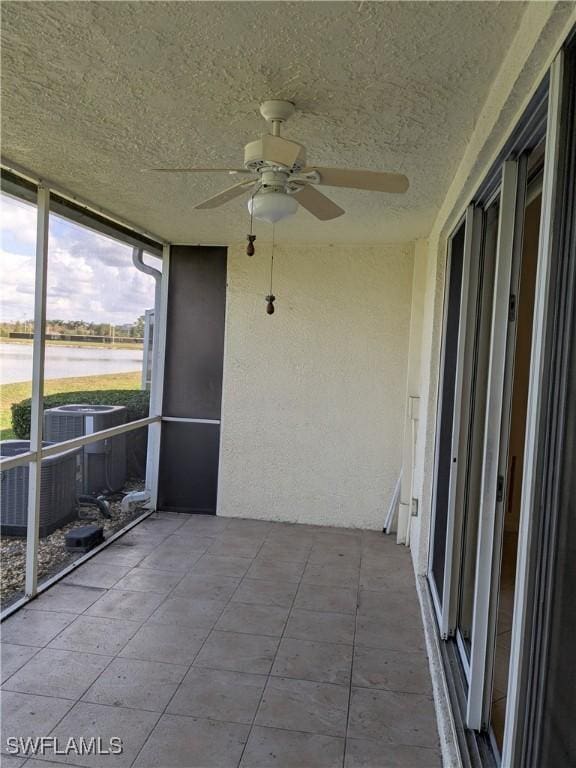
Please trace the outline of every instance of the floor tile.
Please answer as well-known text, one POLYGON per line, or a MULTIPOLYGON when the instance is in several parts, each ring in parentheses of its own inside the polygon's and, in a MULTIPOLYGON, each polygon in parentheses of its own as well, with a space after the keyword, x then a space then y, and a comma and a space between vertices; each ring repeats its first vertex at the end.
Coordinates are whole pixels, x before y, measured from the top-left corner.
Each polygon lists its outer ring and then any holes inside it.
POLYGON ((308 559, 311 546, 305 544, 296 546, 279 542, 278 543, 266 540, 258 553, 259 558, 276 561, 298 562, 304 565, 308 559))
POLYGON ((112 658, 101 655, 45 648, 40 651, 5 683, 4 688, 13 691, 24 693, 37 694, 75 700, 79 698, 102 672, 110 662, 112 658))
POLYGON ((234 578, 218 574, 206 575, 199 573, 192 573, 185 576, 175 589, 173 595, 178 596, 210 600, 221 600, 225 601, 229 600, 237 588, 240 582, 240 578, 234 578))
POLYGON ((219 630, 261 635, 266 635, 280 637, 283 632, 289 612, 289 608, 282 608, 274 606, 237 603, 232 602, 226 608, 216 624, 215 629, 219 630))
POLYGON ((306 584, 313 584, 326 586, 345 587, 352 588, 356 590, 358 586, 359 573, 357 568, 341 567, 323 564, 317 565, 308 562, 301 581, 306 584))
POLYGON ((182 519, 176 518, 171 519, 165 518, 155 518, 151 516, 144 520, 138 527, 140 530, 144 530, 151 533, 153 535, 169 535, 180 529, 186 523, 186 519, 183 517, 182 519))
POLYGON ((226 528, 226 534, 238 534, 242 536, 251 536, 263 538, 267 536, 274 531, 275 523, 270 521, 245 518, 228 518, 228 524, 226 528))
POLYGON ((190 666, 209 633, 209 629, 194 629, 189 627, 173 625, 165 625, 145 623, 136 633, 120 652, 119 657, 133 658, 154 661, 162 661, 190 666))
POLYGON ((202 600, 179 597, 168 597, 159 607, 148 620, 148 623, 185 626, 201 629, 211 629, 218 619, 226 604, 221 601, 202 600))
POLYGON ((0 682, 3 682, 12 675, 25 664, 38 652, 39 648, 31 646, 25 646, 2 642, 0 646, 1 662, 0 667, 2 680, 0 682))
POLYGON ((203 575, 208 575, 219 574, 223 576, 234 577, 240 578, 244 576, 252 562, 251 558, 224 556, 217 556, 205 554, 195 563, 191 569, 191 573, 199 573, 203 575))
MULTIPOLYGON (((2 768, 24 768, 27 758, 18 757, 10 755, 3 755, 1 760, 1 764, 2 768)), ((50 768, 50 764, 44 763, 40 768, 50 768)))
POLYGON ((413 623, 421 626, 421 616, 418 601, 415 597, 415 587, 400 588, 396 588, 389 593, 387 592, 368 590, 361 588, 358 595, 358 615, 376 619, 380 618, 387 619, 393 616, 395 621, 399 623, 413 623))
POLYGON ((361 561, 361 556, 359 551, 351 551, 347 549, 339 549, 335 548, 314 546, 309 554, 308 562, 313 565, 321 565, 351 569, 358 569, 361 561))
POLYGON ((98 555, 98 563, 103 564, 108 564, 116 566, 133 567, 137 566, 153 549, 153 545, 147 544, 138 545, 122 544, 120 539, 117 544, 113 544, 101 551, 98 555))
POLYGON ((280 678, 270 677, 266 686, 261 704, 255 721, 257 725, 336 736, 345 736, 349 690, 348 686, 343 686, 280 678))
POLYGON ((106 669, 83 696, 84 701, 100 704, 161 712, 166 706, 184 677, 187 667, 168 663, 121 658, 116 658, 106 669))
POLYGON ((149 617, 164 600, 164 596, 152 592, 146 593, 111 589, 97 601, 86 611, 85 615, 98 617, 124 619, 134 621, 142 621, 149 617))
POLYGON ((432 695, 431 681, 427 657, 423 652, 395 651, 356 646, 354 657, 353 686, 369 688, 376 688, 402 692, 419 693, 432 695))
POLYGON ((140 530, 140 526, 137 526, 116 541, 112 546, 124 546, 129 547, 133 546, 139 549, 145 549, 150 552, 161 544, 168 534, 155 535, 145 530, 140 530))
POLYGON ((125 620, 85 616, 83 615, 76 618, 74 622, 52 641, 49 647, 65 650, 82 651, 112 656, 118 653, 139 628, 139 623, 125 620))
POLYGON ((442 768, 442 761, 439 751, 435 749, 400 745, 396 744, 392 745, 384 744, 380 741, 350 738, 346 742, 346 755, 344 768, 442 768))
POLYGON ((278 645, 278 639, 272 637, 230 632, 213 631, 206 641, 194 662, 195 666, 259 674, 269 674, 278 645))
POLYGON ((298 583, 282 581, 268 581, 245 578, 240 585, 232 598, 233 602, 240 602, 250 604, 254 604, 267 605, 288 608, 291 606, 298 587, 298 583))
POLYGON ((47 736, 58 722, 68 711, 73 705, 72 701, 58 698, 4 691, 1 697, 1 705, 2 709, 0 751, 7 753, 7 739, 47 736))
POLYGON ((296 609, 354 614, 356 610, 356 590, 349 588, 322 586, 314 584, 306 584, 302 582, 298 590, 294 605, 296 609))
MULTIPOLYGON (((47 756, 57 762, 71 763, 89 768, 129 768, 158 719, 158 713, 119 707, 106 706, 83 702, 78 702, 60 722, 50 735, 54 736, 62 743, 66 743, 69 738, 74 738, 78 744, 81 737, 96 735, 101 738, 104 745, 113 737, 121 738, 123 752, 117 755, 111 754, 106 756, 104 762, 101 755, 72 755, 68 757, 59 755, 47 756)), ((38 768, 43 765, 39 761, 38 768)))
POLYGON ((416 589, 413 570, 407 569, 390 567, 385 570, 362 569, 360 575, 360 584, 361 588, 373 591, 381 591, 387 593, 404 590, 411 590, 414 594, 416 589))
POLYGON ((256 713, 267 678, 263 675, 250 674, 193 667, 188 673, 167 708, 168 713, 240 723, 251 724, 256 713))
POLYGON ((202 556, 202 552, 192 552, 176 550, 172 547, 170 551, 161 551, 155 550, 142 560, 138 567, 141 568, 149 568, 157 570, 175 571, 183 574, 191 568, 198 559, 202 556))
POLYGON ((105 563, 99 563, 97 557, 92 561, 80 566, 71 572, 69 576, 65 577, 61 583, 90 587, 97 587, 107 589, 112 587, 123 577, 129 572, 130 568, 123 566, 116 566, 105 563))
MULTIPOLYGON (((159 514, 146 520, 3 624, 5 671, 13 673, 2 694, 15 699, 16 708, 39 702, 32 719, 49 715, 41 709, 46 701, 64 701, 64 724, 74 714, 78 735, 101 730, 128 738, 128 755, 106 761, 106 765, 199 768, 237 766, 241 757, 241 768, 321 768, 344 763, 347 768, 401 767, 432 768, 439 765, 436 726, 420 612, 409 553, 381 533, 210 516, 159 514), (354 693, 345 758, 343 754, 352 668, 354 693), (71 696, 84 698, 67 715, 71 696)), ((46 756, 46 768, 60 764, 64 758, 46 756)), ((101 768, 96 759, 88 757, 79 764, 101 768)), ((49 735, 51 726, 36 735, 49 735)))
POLYGON ((145 568, 135 568, 115 585, 115 590, 121 590, 165 594, 171 591, 178 583, 182 579, 182 574, 178 572, 170 571, 157 570, 145 568))
POLYGON ((355 641, 357 645, 392 650, 418 651, 425 652, 426 648, 422 626, 414 621, 407 623, 400 623, 391 611, 390 617, 374 619, 358 616, 356 622, 356 637, 355 641))
POLYGON ((239 768, 268 768, 272 765, 276 768, 341 768, 343 759, 344 745, 344 739, 335 737, 256 726, 251 733, 239 768))
POLYGON ((212 536, 207 536, 201 533, 188 529, 181 528, 177 532, 165 539, 160 548, 160 551, 174 547, 176 551, 180 550, 184 550, 191 553, 204 553, 215 543, 216 539, 212 536))
POLYGON ((333 643, 323 643, 285 638, 281 641, 271 673, 276 676, 320 682, 332 683, 344 685, 349 684, 352 664, 352 647, 348 645, 341 645, 333 643))
POLYGON ((173 715, 163 715, 134 764, 134 768, 210 768, 236 768, 242 754, 250 730, 249 726, 173 715))
POLYGON ((207 551, 209 555, 232 556, 254 558, 258 553, 262 546, 262 541, 258 540, 254 541, 251 537, 244 537, 230 536, 232 537, 221 538, 214 543, 207 551))
POLYGON ((323 642, 331 642, 347 644, 352 644, 354 640, 355 626, 355 617, 351 615, 336 613, 292 609, 285 631, 285 637, 323 642))
POLYGON ((80 586, 61 583, 57 583, 44 592, 38 597, 27 604, 27 610, 41 610, 54 611, 66 613, 78 614, 82 613, 105 593, 105 590, 101 588, 80 586))
POLYGON ((367 738, 397 744, 438 748, 438 736, 433 701, 431 697, 410 693, 400 693, 388 691, 353 688, 350 706, 348 736, 352 738, 367 738))
POLYGON ((40 647, 46 645, 76 618, 73 614, 48 611, 21 609, 2 623, 2 641, 16 644, 40 647))
POLYGON ((275 561, 266 559, 256 558, 252 564, 246 575, 249 579, 262 579, 274 581, 299 581, 302 575, 304 568, 304 563, 297 561, 275 561))
POLYGON ((184 531, 190 530, 203 533, 207 535, 217 535, 225 530, 230 522, 230 518, 225 518, 212 515, 193 515, 189 516, 189 518, 179 530, 184 531))

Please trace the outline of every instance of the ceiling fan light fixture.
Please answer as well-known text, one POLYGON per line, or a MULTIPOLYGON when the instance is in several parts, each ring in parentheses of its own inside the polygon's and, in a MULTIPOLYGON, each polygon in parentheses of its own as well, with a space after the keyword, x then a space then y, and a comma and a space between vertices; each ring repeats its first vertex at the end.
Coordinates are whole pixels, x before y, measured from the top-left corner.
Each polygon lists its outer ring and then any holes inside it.
POLYGON ((284 192, 274 191, 267 191, 258 193, 250 198, 248 202, 248 209, 251 215, 258 219, 272 224, 289 217, 295 214, 298 209, 298 202, 290 195, 284 192))

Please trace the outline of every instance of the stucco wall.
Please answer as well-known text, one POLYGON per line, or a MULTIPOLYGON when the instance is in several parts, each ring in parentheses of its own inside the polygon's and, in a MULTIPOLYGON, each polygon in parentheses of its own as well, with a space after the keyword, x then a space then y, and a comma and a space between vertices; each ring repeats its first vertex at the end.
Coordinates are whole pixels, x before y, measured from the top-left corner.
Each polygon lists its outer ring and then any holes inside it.
POLYGON ((407 376, 407 386, 405 402, 405 421, 404 425, 402 482, 397 527, 397 543, 410 544, 413 517, 412 502, 415 490, 413 468, 417 436, 420 398, 422 329, 427 273, 428 242, 422 239, 415 242, 409 353, 407 376), (414 402, 412 414, 409 405, 410 398, 419 398, 414 402), (413 425, 411 416, 416 417, 413 425))
POLYGON ((271 246, 258 239, 256 256, 246 257, 244 244, 229 248, 228 295, 218 512, 222 515, 380 529, 401 467, 413 266, 412 244, 355 246, 307 245, 276 247, 274 277, 277 313, 267 316, 264 297, 268 292, 271 246))

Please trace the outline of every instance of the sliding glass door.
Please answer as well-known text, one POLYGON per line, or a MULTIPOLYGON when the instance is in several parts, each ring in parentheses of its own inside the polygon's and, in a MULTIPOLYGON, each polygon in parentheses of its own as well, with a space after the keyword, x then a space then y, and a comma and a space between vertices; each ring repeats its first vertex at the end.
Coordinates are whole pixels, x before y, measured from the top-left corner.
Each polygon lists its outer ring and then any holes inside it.
POLYGON ((460 479, 464 487, 462 496, 460 542, 459 578, 455 579, 458 585, 456 601, 456 637, 464 668, 469 678, 473 612, 476 572, 482 465, 490 343, 490 334, 500 207, 499 192, 486 209, 481 211, 481 218, 478 226, 482 243, 481 253, 476 268, 476 280, 470 310, 469 327, 470 353, 467 400, 462 402, 468 406, 468 417, 465 422, 466 436, 466 463, 460 479))
MULTIPOLYGON (((517 733, 524 728, 522 697, 531 675, 529 639, 540 631, 534 623, 531 589, 541 568, 535 555, 539 541, 531 516, 547 515, 534 504, 535 473, 534 462, 540 421, 536 407, 548 373, 541 368, 541 349, 553 339, 543 326, 544 298, 553 278, 550 265, 556 188, 555 171, 561 157, 558 146, 559 85, 562 74, 562 54, 554 65, 545 100, 539 95, 497 160, 495 166, 449 238, 438 402, 431 535, 428 578, 440 635, 449 645, 450 668, 458 671, 459 716, 466 728, 487 734, 495 755, 501 755, 504 765, 517 765, 517 733)), ((539 741, 534 738, 527 751, 553 753, 550 728, 539 741)), ((535 724, 544 710, 532 703, 531 718, 535 724)), ((560 752, 570 753, 573 746, 566 734, 560 752)), ((540 520, 542 542, 553 535, 540 520)), ((548 565, 555 568, 551 552, 548 565)))

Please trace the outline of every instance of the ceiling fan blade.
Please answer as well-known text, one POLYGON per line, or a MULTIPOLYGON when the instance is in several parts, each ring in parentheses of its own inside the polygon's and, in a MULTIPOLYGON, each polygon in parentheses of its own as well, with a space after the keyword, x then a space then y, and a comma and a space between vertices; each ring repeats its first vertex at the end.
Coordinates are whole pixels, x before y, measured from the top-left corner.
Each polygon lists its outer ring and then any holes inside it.
POLYGON ((346 212, 314 187, 308 185, 304 185, 301 190, 294 194, 295 199, 307 210, 320 220, 324 221, 334 219, 344 214, 346 212))
POLYGON ((410 185, 407 177, 401 174, 381 172, 317 167, 307 167, 304 172, 316 171, 320 177, 319 185, 322 185, 392 193, 405 193, 410 185))
POLYGON ((255 182, 252 180, 239 183, 211 197, 194 207, 196 209, 210 209, 215 208, 245 193, 255 182))
POLYGON ((233 174, 248 174, 253 172, 243 168, 150 168, 148 169, 142 169, 146 172, 150 171, 154 172, 173 173, 181 173, 185 172, 200 173, 219 173, 221 172, 233 174))
POLYGON ((262 155, 264 160, 273 163, 284 166, 288 168, 292 168, 300 156, 303 150, 302 145, 275 135, 267 134, 262 137, 262 155))

